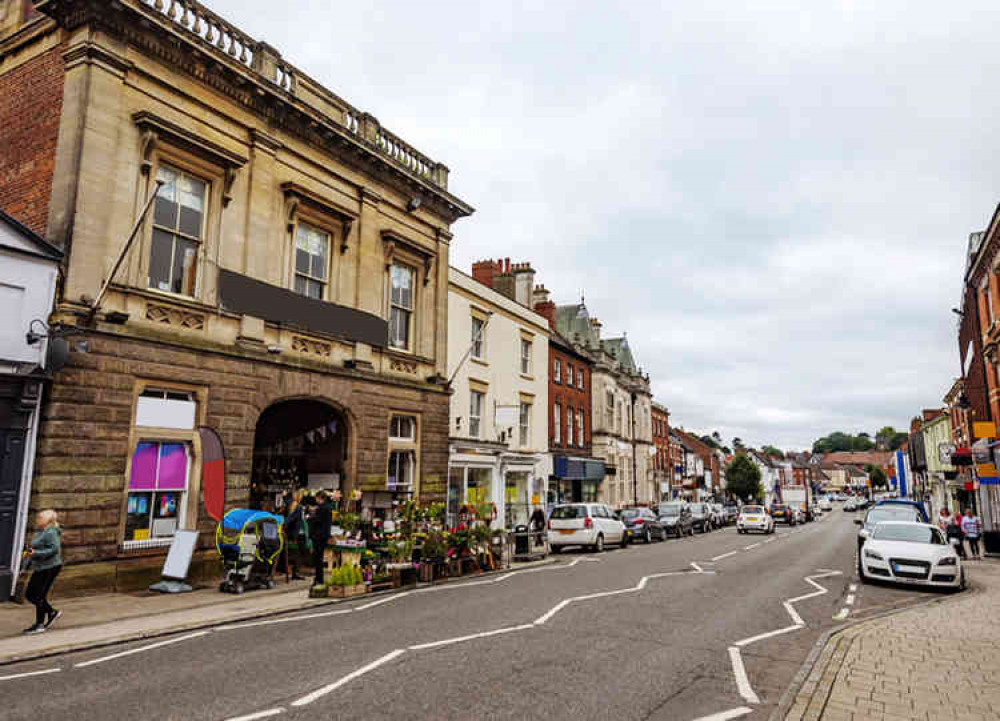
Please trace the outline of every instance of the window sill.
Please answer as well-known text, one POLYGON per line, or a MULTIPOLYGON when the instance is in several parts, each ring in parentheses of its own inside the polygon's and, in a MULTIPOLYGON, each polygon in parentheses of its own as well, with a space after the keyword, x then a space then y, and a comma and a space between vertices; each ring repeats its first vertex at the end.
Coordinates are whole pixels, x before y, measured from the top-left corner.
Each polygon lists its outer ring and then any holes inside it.
POLYGON ((485 367, 489 367, 489 362, 484 359, 471 356, 470 355, 470 360, 475 363, 485 367))
POLYGON ((522 380, 532 381, 533 382, 535 380, 533 376, 528 374, 522 373, 521 372, 520 376, 522 380))
POLYGON ((120 543, 118 550, 120 556, 128 556, 151 555, 169 548, 173 541, 173 536, 169 537, 162 537, 145 540, 135 541, 124 541, 120 543))

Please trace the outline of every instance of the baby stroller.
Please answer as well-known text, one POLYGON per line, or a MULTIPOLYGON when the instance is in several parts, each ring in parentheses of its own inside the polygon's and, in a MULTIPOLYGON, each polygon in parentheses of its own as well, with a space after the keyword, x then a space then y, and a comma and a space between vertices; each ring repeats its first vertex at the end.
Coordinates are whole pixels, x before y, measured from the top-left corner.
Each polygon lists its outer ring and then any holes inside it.
POLYGON ((284 547, 283 517, 265 512, 246 509, 234 509, 225 514, 216 531, 216 545, 222 559, 225 574, 219 591, 240 594, 248 589, 259 588, 274 588, 273 576, 274 564, 284 547))

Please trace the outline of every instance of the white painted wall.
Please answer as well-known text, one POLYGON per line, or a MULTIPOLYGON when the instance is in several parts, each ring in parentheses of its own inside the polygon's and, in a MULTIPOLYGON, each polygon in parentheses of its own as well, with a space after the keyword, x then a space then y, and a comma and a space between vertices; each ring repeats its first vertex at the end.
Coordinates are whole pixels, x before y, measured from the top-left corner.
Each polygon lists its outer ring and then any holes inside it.
MULTIPOLYGON (((52 307, 57 275, 56 267, 54 262, 0 248, 0 308, 2 312, 0 324, 0 363, 21 363, 42 364, 46 345, 44 341, 31 346, 27 344, 25 337, 34 318, 46 322, 52 307)), ((0 223, 0 245, 20 245, 23 241, 15 242, 11 231, 6 224, 0 223)), ((36 323, 35 329, 44 333, 44 328, 36 323)))

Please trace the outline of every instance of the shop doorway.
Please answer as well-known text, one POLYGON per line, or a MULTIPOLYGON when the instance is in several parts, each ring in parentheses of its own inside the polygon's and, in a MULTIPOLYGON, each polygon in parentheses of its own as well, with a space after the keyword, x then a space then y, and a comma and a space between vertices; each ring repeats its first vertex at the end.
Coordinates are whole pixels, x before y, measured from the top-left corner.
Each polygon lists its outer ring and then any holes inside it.
POLYGON ((250 508, 273 511, 281 508, 283 495, 297 489, 350 491, 351 487, 346 473, 348 458, 348 429, 344 414, 328 404, 318 400, 303 399, 279 402, 267 408, 260 416, 255 432, 250 491, 250 508))

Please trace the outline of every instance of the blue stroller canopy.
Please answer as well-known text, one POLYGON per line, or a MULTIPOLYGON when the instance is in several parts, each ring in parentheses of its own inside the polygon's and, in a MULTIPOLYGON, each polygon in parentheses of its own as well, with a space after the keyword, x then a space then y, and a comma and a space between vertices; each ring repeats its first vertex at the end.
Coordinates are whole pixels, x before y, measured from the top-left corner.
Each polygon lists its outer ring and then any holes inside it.
POLYGON ((234 509, 225 514, 220 525, 225 529, 230 530, 240 530, 248 524, 263 520, 269 520, 279 525, 283 524, 283 517, 263 511, 247 509, 234 509))

